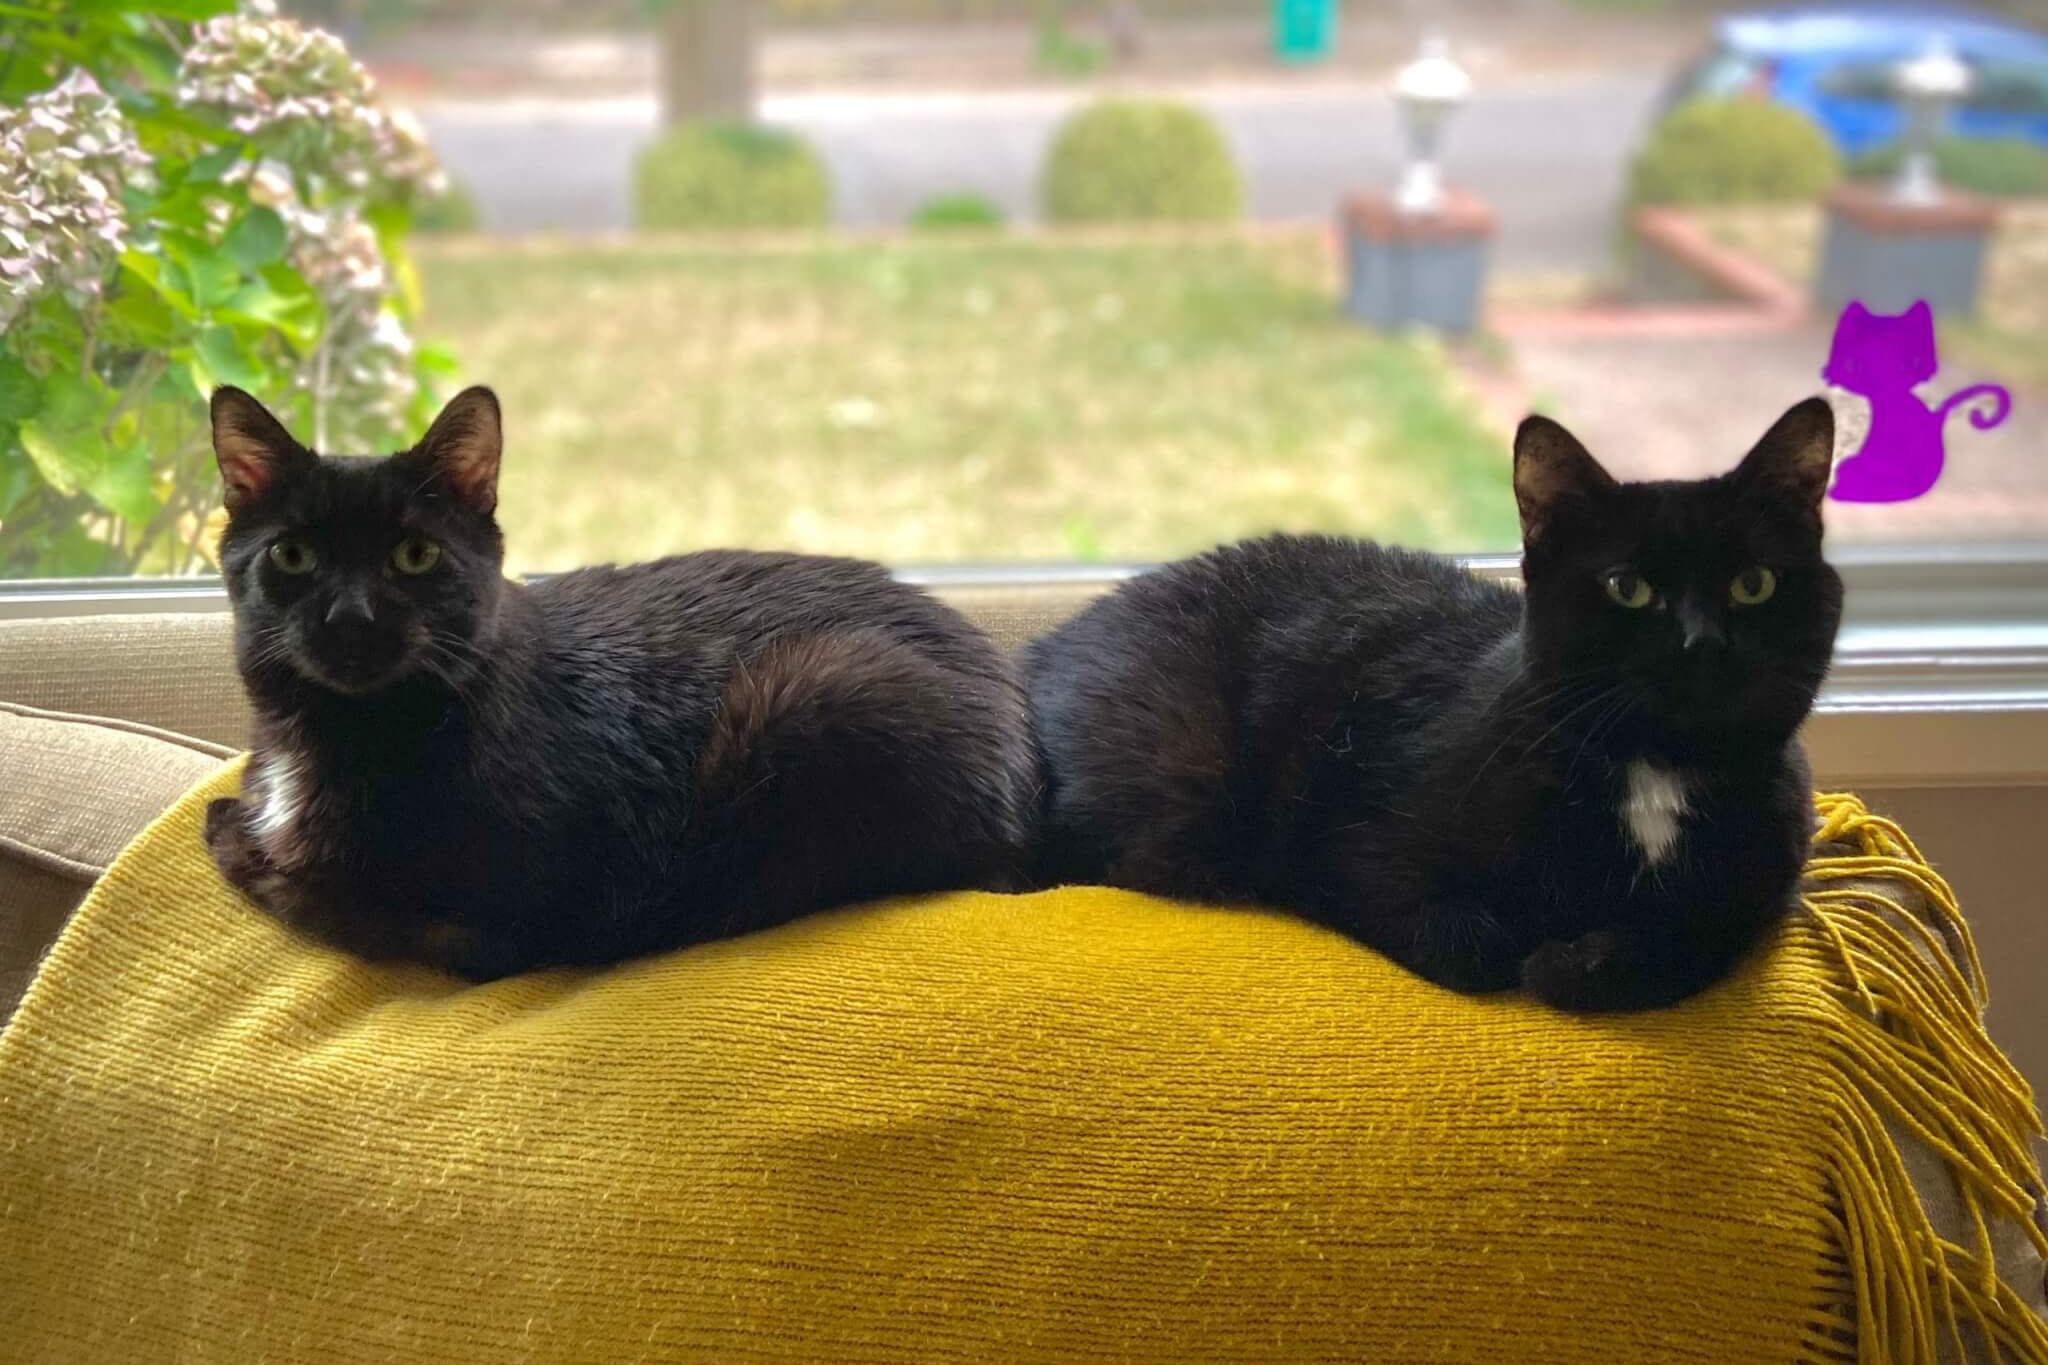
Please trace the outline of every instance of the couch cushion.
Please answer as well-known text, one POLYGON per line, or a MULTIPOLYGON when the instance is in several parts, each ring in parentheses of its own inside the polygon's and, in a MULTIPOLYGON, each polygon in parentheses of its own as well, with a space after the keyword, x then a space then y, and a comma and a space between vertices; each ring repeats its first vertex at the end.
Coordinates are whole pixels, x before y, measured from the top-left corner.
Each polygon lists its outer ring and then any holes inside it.
POLYGON ((43 710, 0 701, 0 853, 0 1022, 10 1014, 45 948, 72 909, 136 833, 222 762, 230 750, 129 722, 43 710))
MULTIPOLYGON (((125 718, 173 732, 237 747, 247 743, 249 707, 233 661, 231 617, 225 611, 0 620, 0 701, 59 710, 125 718)), ((1015 582, 951 583, 933 590, 972 619, 1010 652, 1061 622, 1103 590, 1100 582, 1015 582)))
POLYGON ((1888 923, 1889 900, 1859 884, 1934 885, 1922 865, 1849 800, 1830 799, 1825 835, 1852 852, 1818 862, 1807 908, 1738 976, 1675 1011, 1570 1019, 1513 995, 1474 1001, 1434 989, 1343 939, 1285 916, 1181 906, 1085 887, 1030 897, 959 895, 862 907, 601 972, 550 971, 470 989, 426 971, 371 966, 293 938, 224 888, 200 845, 204 800, 236 785, 227 772, 191 794, 125 853, 76 918, 0 1042, 0 1197, 11 1255, 0 1303, 22 1357, 57 1362, 245 1355, 253 1341, 277 1361, 665 1360, 892 1362, 1451 1360, 1932 1360, 1950 1311, 2031 1359, 2048 1354, 2048 1333, 1979 1258, 1983 1218, 2027 1206, 2032 1118, 2024 1087, 1982 1033, 1966 978, 1888 923), (1915 1201, 1884 1119, 1895 1112, 1950 1151, 1970 1228, 1942 1246, 1915 1201))
POLYGON ((250 710, 233 662, 231 619, 226 612, 39 618, 0 621, 0 701, 60 711, 121 718, 217 744, 239 746, 246 742, 250 710))

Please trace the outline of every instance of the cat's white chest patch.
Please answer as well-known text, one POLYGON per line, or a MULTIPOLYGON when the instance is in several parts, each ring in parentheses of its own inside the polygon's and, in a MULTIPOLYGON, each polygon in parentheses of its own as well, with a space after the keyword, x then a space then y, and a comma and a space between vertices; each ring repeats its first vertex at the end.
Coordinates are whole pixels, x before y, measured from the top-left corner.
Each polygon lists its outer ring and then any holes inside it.
POLYGON ((1640 758, 1629 764, 1619 814, 1623 827, 1650 867, 1661 863, 1674 852, 1680 836, 1680 821, 1689 809, 1687 783, 1682 774, 1640 758))
POLYGON ((250 820, 250 831, 263 845, 270 846, 295 824, 304 802, 307 782, 307 765, 303 756, 289 751, 268 751, 258 762, 255 784, 260 791, 260 800, 250 820))

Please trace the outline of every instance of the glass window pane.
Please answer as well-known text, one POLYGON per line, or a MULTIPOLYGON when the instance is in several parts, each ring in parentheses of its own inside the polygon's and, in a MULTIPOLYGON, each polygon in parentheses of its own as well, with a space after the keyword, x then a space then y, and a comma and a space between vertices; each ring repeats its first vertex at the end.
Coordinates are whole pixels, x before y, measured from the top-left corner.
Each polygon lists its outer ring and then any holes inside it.
POLYGON ((1007 0, 705 0, 687 5, 286 0, 199 0, 165 9, 15 0, 0 37, 0 578, 207 572, 222 513, 205 400, 222 383, 249 388, 304 442, 340 454, 400 448, 464 382, 498 387, 510 430, 501 512, 513 568, 539 570, 730 543, 865 555, 900 564, 1147 562, 1275 528, 1335 531, 1460 552, 1518 548, 1509 454, 1514 424, 1532 408, 1565 420, 1622 476, 1694 478, 1729 468, 1787 404, 1816 391, 1837 399, 1845 460, 1889 453, 1939 475, 1907 497, 1830 504, 1836 539, 1873 545, 2048 540, 2048 60, 2048 39, 2026 15, 1968 20, 1877 9, 1698 14, 1681 5, 1584 0, 1404 7, 1264 0, 1089 4, 1007 0), (1935 207, 1895 201, 1907 176, 1898 62, 1945 40, 1968 57, 1973 83, 1929 149, 1935 207))

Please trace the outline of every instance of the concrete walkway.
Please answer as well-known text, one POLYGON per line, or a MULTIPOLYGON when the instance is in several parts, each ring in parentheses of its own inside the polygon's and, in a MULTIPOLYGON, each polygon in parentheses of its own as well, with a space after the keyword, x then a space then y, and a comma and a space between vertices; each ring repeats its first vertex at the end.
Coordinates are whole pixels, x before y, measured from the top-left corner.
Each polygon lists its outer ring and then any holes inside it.
MULTIPOLYGON (((1828 354, 1830 330, 1811 323, 1778 330, 1687 334, 1666 315, 1645 313, 1634 327, 1619 319, 1607 327, 1557 325, 1536 317, 1509 321, 1503 333, 1514 349, 1514 370, 1526 399, 1568 424, 1617 476, 1629 478, 1698 478, 1732 467, 1783 408, 1825 388, 1818 374, 1828 354)), ((1947 423, 1945 473, 1933 492, 1913 502, 1885 505, 1828 504, 1828 526, 1834 542, 2038 542, 2048 531, 2048 394, 2015 392, 2012 413, 2000 428, 1980 432, 1958 413, 1947 423)), ((1854 395, 1832 391, 1840 426, 1839 458, 1860 449, 1868 419, 1868 406, 1854 395)), ((1951 362, 1920 394, 1931 406, 1967 385, 1996 379, 1951 362)))

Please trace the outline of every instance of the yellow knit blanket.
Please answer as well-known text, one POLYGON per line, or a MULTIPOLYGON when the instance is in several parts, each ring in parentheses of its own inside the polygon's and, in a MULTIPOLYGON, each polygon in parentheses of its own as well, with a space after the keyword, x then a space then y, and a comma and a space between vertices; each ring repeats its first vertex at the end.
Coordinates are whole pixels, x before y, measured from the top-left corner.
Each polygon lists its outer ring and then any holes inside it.
POLYGON ((862 908, 605 972, 554 972, 468 989, 421 971, 369 967, 288 936, 223 887, 200 844, 203 801, 236 788, 232 767, 179 804, 125 853, 65 934, 0 1045, 0 1357, 10 1362, 878 1362, 1933 1361, 1958 1331, 1983 1333, 2012 1359, 2048 1359, 2048 1333, 1991 1274, 1988 1241, 1942 1242, 1919 1209, 1885 1123, 1921 1135, 1952 1161, 1974 1225, 2029 1209, 2031 1097, 1980 1029, 1967 944, 1948 892, 1898 832, 1847 798, 1823 798, 1824 836, 1862 852, 1818 861, 1804 913, 1740 976, 1673 1012, 1570 1019, 1513 996, 1474 1001, 1431 988, 1339 937, 1274 914, 1183 907, 1093 888, 1022 897, 963 894, 862 908), (1919 887, 1964 953, 1960 971, 1892 919, 1871 883, 1919 887))

